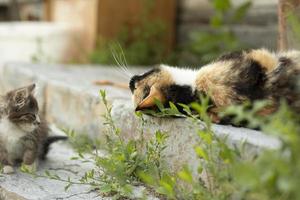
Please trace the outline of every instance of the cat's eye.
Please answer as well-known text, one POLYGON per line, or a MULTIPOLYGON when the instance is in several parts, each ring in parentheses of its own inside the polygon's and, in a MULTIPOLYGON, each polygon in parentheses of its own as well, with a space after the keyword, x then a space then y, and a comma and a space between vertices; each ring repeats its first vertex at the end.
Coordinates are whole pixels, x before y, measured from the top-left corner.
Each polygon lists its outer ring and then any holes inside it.
POLYGON ((34 114, 28 113, 24 116, 31 119, 32 120, 36 120, 36 116, 34 114))
POLYGON ((150 91, 150 87, 149 86, 145 86, 144 90, 143 91, 143 95, 144 93, 143 98, 144 99, 149 95, 150 91))

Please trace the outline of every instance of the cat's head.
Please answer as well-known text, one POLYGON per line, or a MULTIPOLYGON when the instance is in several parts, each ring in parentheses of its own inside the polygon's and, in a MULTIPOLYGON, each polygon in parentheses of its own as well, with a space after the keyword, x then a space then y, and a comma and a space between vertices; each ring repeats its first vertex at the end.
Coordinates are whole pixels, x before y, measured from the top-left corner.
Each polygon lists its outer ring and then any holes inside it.
POLYGON ((195 74, 192 70, 185 69, 181 69, 164 65, 159 66, 154 68, 141 75, 136 75, 132 77, 129 83, 129 87, 133 95, 133 101, 135 105, 136 110, 139 110, 151 108, 155 106, 155 100, 158 100, 163 103, 167 103, 171 101, 175 103, 189 103, 195 100, 195 95, 193 86, 194 82, 195 74))
POLYGON ((35 130, 39 125, 40 123, 40 119, 38 114, 39 110, 38 104, 36 99, 34 96, 35 84, 32 84, 25 87, 19 88, 11 91, 6 94, 6 100, 8 115, 8 119, 13 123, 24 131, 27 132, 31 132, 35 130))

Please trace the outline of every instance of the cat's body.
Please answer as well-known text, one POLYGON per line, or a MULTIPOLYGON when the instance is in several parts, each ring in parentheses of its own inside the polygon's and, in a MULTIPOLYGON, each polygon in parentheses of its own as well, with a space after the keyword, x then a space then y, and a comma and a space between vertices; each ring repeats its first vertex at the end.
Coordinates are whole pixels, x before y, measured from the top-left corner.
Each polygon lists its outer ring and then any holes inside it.
POLYGON ((267 114, 276 110, 276 106, 281 98, 285 98, 293 107, 296 111, 300 111, 299 100, 300 95, 299 88, 296 88, 297 82, 300 76, 300 51, 291 51, 283 53, 272 53, 264 49, 254 50, 230 53, 222 56, 215 61, 204 66, 197 70, 183 69, 162 65, 149 71, 144 74, 132 77, 129 85, 132 92, 134 100, 137 110, 154 107, 156 98, 164 103, 171 101, 175 103, 183 103, 187 104, 197 100, 200 94, 208 95, 212 102, 212 106, 209 111, 212 116, 214 121, 218 123, 218 118, 215 117, 220 109, 230 105, 242 103, 246 101, 254 102, 252 101, 267 99, 273 102, 275 108, 264 111, 267 114))
MULTIPOLYGON (((47 123, 39 113, 38 104, 32 93, 34 92, 35 85, 31 85, 26 87, 20 88, 9 92, 5 95, 0 97, 0 161, 4 168, 4 173, 13 173, 13 167, 20 163, 27 165, 35 169, 38 158, 44 159, 49 145, 47 142, 49 140, 48 133, 49 131, 47 123)), ((54 140, 66 139, 66 137, 55 137, 50 140, 56 141, 54 140)))

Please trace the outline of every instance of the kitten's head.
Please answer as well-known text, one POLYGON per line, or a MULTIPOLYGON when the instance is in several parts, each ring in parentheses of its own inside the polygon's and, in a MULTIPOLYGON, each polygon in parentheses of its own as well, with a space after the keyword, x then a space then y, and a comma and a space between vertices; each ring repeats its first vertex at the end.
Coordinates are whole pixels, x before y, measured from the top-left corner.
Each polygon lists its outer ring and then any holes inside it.
POLYGON ((178 81, 178 75, 180 80, 185 79, 180 76, 185 76, 181 72, 185 73, 189 70, 185 70, 177 68, 162 65, 152 69, 145 73, 140 75, 136 75, 131 78, 129 85, 131 91, 133 95, 133 99, 136 109, 136 110, 140 110, 155 107, 155 99, 163 103, 167 103, 171 101, 175 103, 191 103, 194 99, 194 92, 192 88, 192 81, 178 81))
POLYGON ((37 101, 33 93, 35 88, 35 84, 31 84, 31 85, 24 87, 16 89, 7 93, 6 95, 8 115, 8 119, 13 123, 24 131, 27 132, 31 132, 35 130, 39 125, 40 123, 40 119, 38 115, 39 110, 37 101))

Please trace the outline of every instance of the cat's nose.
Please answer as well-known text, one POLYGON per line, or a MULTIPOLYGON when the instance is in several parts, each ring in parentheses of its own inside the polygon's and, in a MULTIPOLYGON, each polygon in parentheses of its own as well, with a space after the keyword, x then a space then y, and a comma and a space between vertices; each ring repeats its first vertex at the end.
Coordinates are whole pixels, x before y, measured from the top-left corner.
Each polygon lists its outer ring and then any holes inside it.
POLYGON ((40 118, 37 114, 36 117, 35 123, 39 125, 41 122, 40 118))

